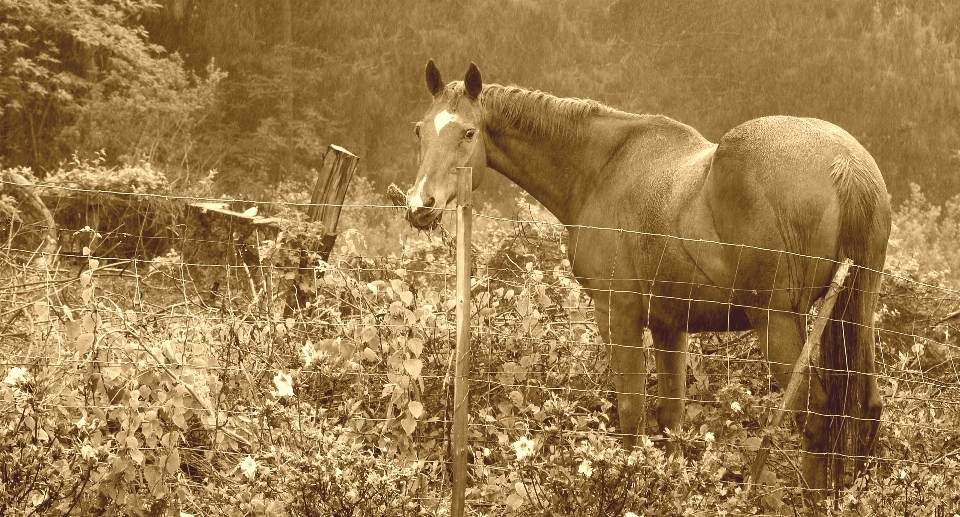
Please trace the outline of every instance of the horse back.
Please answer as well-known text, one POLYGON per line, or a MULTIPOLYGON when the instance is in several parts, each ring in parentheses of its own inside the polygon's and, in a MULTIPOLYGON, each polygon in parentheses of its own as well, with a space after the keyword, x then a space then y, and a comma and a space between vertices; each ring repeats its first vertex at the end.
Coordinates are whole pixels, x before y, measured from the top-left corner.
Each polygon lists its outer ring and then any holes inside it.
MULTIPOLYGON (((805 312, 828 284, 833 270, 832 261, 839 260, 845 239, 867 239, 855 245, 876 248, 874 255, 884 253, 888 231, 864 232, 859 238, 856 231, 844 231, 844 225, 856 221, 882 229, 885 220, 889 229, 889 209, 885 186, 874 160, 854 138, 837 126, 817 119, 778 116, 751 120, 731 130, 720 140, 699 197, 717 239, 728 244, 721 252, 723 268, 728 270, 734 262, 751 273, 736 287, 770 293, 793 288, 792 295, 773 305, 789 305, 785 309, 805 312)), ((751 302, 770 305, 774 301, 768 296, 751 302)))

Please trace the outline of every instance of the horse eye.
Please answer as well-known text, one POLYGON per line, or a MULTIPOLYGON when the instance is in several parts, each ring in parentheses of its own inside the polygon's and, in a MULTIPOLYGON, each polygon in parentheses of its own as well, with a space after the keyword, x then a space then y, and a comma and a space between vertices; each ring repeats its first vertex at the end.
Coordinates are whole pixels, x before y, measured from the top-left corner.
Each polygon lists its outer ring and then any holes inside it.
POLYGON ((468 139, 472 139, 475 135, 476 134, 476 130, 474 129, 468 129, 465 133, 465 137, 468 139))
POLYGON ((421 137, 421 127, 419 123, 415 125, 415 134, 418 139, 421 137))

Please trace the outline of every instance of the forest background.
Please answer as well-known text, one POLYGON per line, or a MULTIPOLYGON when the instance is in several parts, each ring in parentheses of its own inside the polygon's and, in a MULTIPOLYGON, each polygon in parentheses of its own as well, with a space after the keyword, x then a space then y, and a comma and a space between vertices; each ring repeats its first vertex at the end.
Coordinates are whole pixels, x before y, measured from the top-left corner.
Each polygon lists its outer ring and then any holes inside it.
MULTIPOLYGON (((362 157, 359 173, 380 189, 393 181, 408 186, 416 170, 413 125, 427 105, 422 66, 431 57, 455 80, 472 60, 479 64, 487 81, 525 86, 565 96, 595 99, 626 111, 664 114, 693 126, 714 142, 733 126, 756 116, 780 114, 817 117, 836 123, 856 137, 878 161, 896 205, 909 198, 913 182, 937 205, 960 193, 960 3, 934 0, 837 0, 595 1, 494 0, 405 2, 397 0, 162 0, 95 1, 1 0, 0 9, 0 167, 29 166, 40 178, 71 160, 98 160, 106 167, 147 162, 164 172, 175 188, 186 189, 216 170, 216 192, 259 200, 275 198, 279 184, 309 184, 328 143, 340 144, 362 157)), ((499 177, 483 187, 489 192, 506 194, 507 182, 499 177)), ((512 200, 515 196, 487 195, 480 198, 512 200)))
MULTIPOLYGON (((880 377, 886 409, 870 483, 861 478, 833 503, 830 515, 939 515, 960 510, 960 383, 957 378, 960 253, 960 2, 945 0, 597 0, 419 0, 0 0, 0 215, 11 214, 0 256, 0 396, 0 515, 448 515, 449 382, 454 268, 451 251, 437 233, 407 239, 408 226, 382 195, 389 183, 409 186, 417 169, 413 126, 428 105, 422 66, 432 57, 452 81, 474 60, 487 80, 591 99, 628 111, 664 114, 691 125, 714 141, 742 121, 772 113, 819 117, 844 127, 876 157, 896 206, 878 320, 880 377), (362 158, 341 219, 341 245, 328 263, 311 257, 312 282, 300 278, 309 241, 328 229, 303 220, 303 209, 329 144, 342 145, 362 158), (264 213, 280 208, 280 232, 236 244, 234 232, 199 237, 181 218, 183 199, 221 197, 255 200, 264 213), (62 254, 51 262, 35 253, 47 241, 28 220, 18 185, 36 180, 46 184, 37 203, 71 219, 58 232, 62 254), (108 239, 155 243, 150 261, 116 260, 108 239), (190 242, 223 256, 224 262, 189 259, 190 242), (294 285, 314 298, 286 314, 288 295, 294 285), (18 238, 36 238, 37 245, 13 245, 18 238)), ((798 445, 791 429, 765 429, 769 410, 780 405, 752 335, 703 335, 692 340, 684 430, 669 437, 686 455, 669 463, 653 441, 628 454, 619 448, 614 394, 591 307, 561 256, 563 232, 504 179, 488 174, 473 234, 477 260, 475 347, 470 506, 486 515, 692 515, 770 512, 791 516, 805 502, 793 460, 798 445), (743 490, 746 470, 763 436, 775 436, 778 445, 754 495, 743 490)))

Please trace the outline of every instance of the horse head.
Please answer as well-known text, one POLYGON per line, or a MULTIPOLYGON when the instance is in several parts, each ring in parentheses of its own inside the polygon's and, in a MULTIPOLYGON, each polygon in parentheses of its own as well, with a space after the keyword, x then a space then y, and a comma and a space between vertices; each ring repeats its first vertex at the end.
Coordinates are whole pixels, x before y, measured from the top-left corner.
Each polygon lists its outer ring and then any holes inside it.
POLYGON ((415 125, 415 133, 419 142, 419 170, 414 185, 407 194, 407 218, 417 228, 430 228, 439 221, 443 209, 456 199, 457 167, 473 167, 473 189, 478 187, 486 166, 486 155, 484 145, 483 111, 480 100, 483 85, 479 69, 471 62, 463 80, 445 84, 434 61, 430 60, 426 66, 426 83, 433 100, 422 120, 415 125))

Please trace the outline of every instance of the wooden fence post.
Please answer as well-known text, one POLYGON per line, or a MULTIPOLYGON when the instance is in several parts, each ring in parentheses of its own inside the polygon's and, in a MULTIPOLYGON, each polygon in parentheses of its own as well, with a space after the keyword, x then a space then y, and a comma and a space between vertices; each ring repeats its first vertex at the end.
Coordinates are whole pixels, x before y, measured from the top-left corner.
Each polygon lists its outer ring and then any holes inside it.
MULTIPOLYGON (((832 315, 834 304, 853 263, 851 259, 844 259, 836 271, 810 333, 793 368, 789 383, 785 390, 780 409, 772 414, 767 427, 771 430, 780 426, 784 415, 793 411, 800 385, 808 369, 812 369, 811 358, 819 358, 819 351, 822 334, 828 321, 832 315)), ((752 486, 757 483, 763 470, 773 443, 768 433, 763 439, 749 471, 748 478, 744 480, 745 492, 748 496, 752 486)))
POLYGON ((453 444, 453 489, 451 509, 451 517, 460 517, 464 516, 467 467, 467 452, 468 388, 468 380, 470 356, 470 343, 471 253, 472 207, 471 201, 472 189, 472 167, 458 167, 457 208, 457 239, 456 258, 457 274, 456 287, 457 291, 456 322, 457 335, 454 387, 453 444))
MULTIPOLYGON (((307 214, 310 222, 321 220, 323 229, 321 241, 312 251, 319 252, 321 260, 327 261, 336 241, 339 218, 346 192, 360 158, 341 146, 330 145, 324 159, 311 199, 307 214), (327 167, 328 156, 332 163, 327 167)), ((294 309, 306 307, 306 294, 299 287, 307 269, 308 259, 308 250, 301 249, 297 275, 284 311, 284 317, 289 317, 294 309)))
POLYGON ((311 222, 319 219, 323 224, 324 234, 322 243, 318 250, 323 260, 327 260, 335 242, 338 222, 347 189, 359 161, 359 157, 347 150, 337 145, 330 145, 329 152, 333 155, 331 167, 323 167, 318 176, 318 180, 311 198, 311 205, 308 210, 308 217, 311 222))

